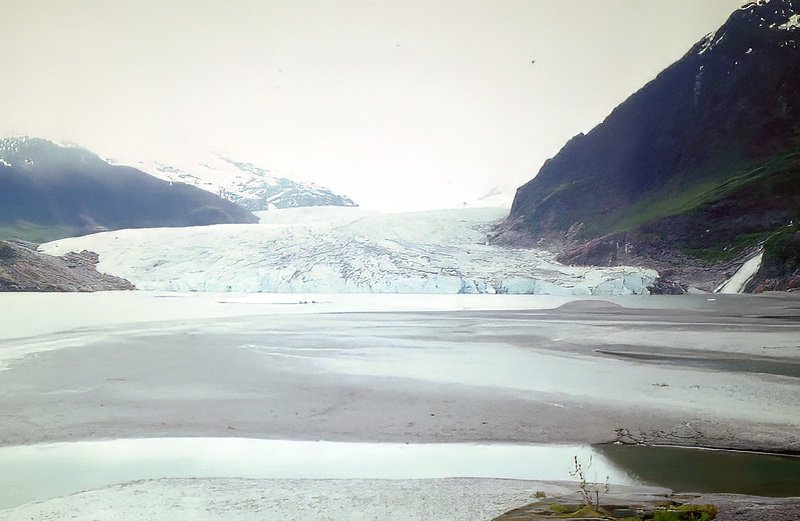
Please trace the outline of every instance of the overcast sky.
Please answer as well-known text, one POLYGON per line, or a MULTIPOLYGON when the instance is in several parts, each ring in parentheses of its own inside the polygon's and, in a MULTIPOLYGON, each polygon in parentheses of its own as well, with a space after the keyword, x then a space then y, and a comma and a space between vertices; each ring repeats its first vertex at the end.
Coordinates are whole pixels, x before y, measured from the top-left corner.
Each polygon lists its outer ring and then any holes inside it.
POLYGON ((590 130, 624 99, 681 56, 704 35, 721 25, 742 0, 124 0, 0 0, 0 64, 0 136, 24 134, 80 144, 106 157, 179 157, 198 151, 211 151, 260 165, 291 177, 313 181, 350 196, 367 208, 414 209, 478 205, 482 196, 500 189, 505 195, 492 201, 510 204, 514 189, 534 176, 543 162, 556 153, 571 135, 590 130))

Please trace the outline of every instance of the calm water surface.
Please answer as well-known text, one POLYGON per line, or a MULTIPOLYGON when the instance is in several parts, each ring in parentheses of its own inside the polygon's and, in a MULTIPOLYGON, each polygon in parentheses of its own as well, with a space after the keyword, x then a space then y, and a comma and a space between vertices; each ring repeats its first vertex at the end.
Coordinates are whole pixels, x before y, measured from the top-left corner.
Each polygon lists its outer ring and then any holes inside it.
POLYGON ((576 455, 585 462, 592 458, 602 481, 607 474, 614 483, 633 483, 632 479, 589 446, 356 443, 267 440, 232 438, 158 438, 0 447, 0 508, 9 508, 33 501, 40 501, 93 488, 142 479, 178 477, 220 477, 310 479, 336 478, 413 479, 456 477, 474 477, 549 480, 569 480, 570 465, 576 455))
POLYGON ((624 445, 598 445, 599 452, 608 458, 615 465, 625 470, 634 478, 643 482, 666 487, 678 492, 705 492, 734 493, 778 497, 800 497, 800 457, 729 451, 679 448, 675 447, 651 447, 624 445))

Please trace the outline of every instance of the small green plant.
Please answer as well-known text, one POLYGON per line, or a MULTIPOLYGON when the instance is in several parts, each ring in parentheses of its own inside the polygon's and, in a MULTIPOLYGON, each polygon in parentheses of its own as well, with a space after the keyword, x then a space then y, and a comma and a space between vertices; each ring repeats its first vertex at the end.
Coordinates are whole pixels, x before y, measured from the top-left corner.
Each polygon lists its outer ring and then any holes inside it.
POLYGON ((580 507, 577 505, 570 505, 554 504, 550 505, 550 509, 554 512, 559 515, 565 515, 570 514, 576 511, 580 507))
POLYGON ((713 521, 716 517, 717 510, 715 506, 711 505, 684 505, 672 510, 660 510, 654 513, 653 521, 713 521))
MULTIPOLYGON (((593 461, 591 455, 585 470, 577 455, 573 457, 573 470, 569 471, 570 476, 578 478, 579 484, 579 490, 581 494, 584 505, 589 506, 592 510, 599 511, 600 507, 600 484, 593 482, 589 482, 586 478, 586 472, 591 468, 593 461)), ((602 488, 604 493, 608 493, 609 489, 609 477, 607 476, 602 488)))
POLYGON ((540 490, 541 491, 536 491, 533 496, 533 497, 538 498, 544 498, 546 497, 546 493, 545 492, 540 490))
POLYGON ((579 505, 575 504, 571 505, 554 504, 550 505, 550 509, 555 513, 558 518, 566 519, 592 517, 592 518, 599 517, 604 517, 604 514, 587 505, 579 505))
POLYGON ((717 512, 717 507, 713 505, 682 505, 677 509, 680 514, 686 517, 681 517, 682 520, 691 521, 710 521, 716 518, 717 512))
POLYGON ((653 521, 680 521, 678 513, 674 511, 661 510, 656 512, 654 516, 653 521))

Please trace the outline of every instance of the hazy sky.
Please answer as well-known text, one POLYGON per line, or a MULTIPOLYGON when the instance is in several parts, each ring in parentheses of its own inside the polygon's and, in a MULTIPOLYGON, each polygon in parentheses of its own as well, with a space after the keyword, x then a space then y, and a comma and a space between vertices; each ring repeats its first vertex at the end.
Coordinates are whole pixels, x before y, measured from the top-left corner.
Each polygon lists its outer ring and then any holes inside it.
POLYGON ((484 195, 500 188, 506 195, 501 201, 510 204, 514 189, 534 176, 543 162, 557 152, 568 138, 599 123, 614 107, 681 56, 705 34, 719 27, 742 0, 103 0, 0 0, 2 67, 0 83, 0 136, 23 134, 78 143, 106 157, 181 157, 196 151, 212 151, 261 165, 291 177, 316 181, 370 208, 411 209, 473 205, 484 195))

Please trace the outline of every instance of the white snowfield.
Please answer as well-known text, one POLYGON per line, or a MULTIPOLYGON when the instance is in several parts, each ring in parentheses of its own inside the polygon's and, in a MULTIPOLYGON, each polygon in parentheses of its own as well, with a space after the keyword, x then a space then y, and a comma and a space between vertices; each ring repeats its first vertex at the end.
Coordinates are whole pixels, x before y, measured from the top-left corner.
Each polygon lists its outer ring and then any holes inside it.
POLYGON ((315 207, 260 212, 260 224, 210 226, 206 227, 121 230, 55 241, 41 246, 43 252, 59 256, 71 251, 90 250, 100 255, 99 271, 128 279, 140 290, 179 291, 321 293, 373 292, 378 293, 496 293, 558 295, 611 295, 644 294, 658 275, 654 270, 626 267, 602 268, 571 267, 558 264, 550 253, 537 250, 504 248, 483 244, 488 227, 504 218, 508 209, 498 208, 446 210, 396 214, 375 213, 347 207, 315 207))
POLYGON ((209 152, 199 153, 195 151, 187 154, 183 157, 171 155, 160 160, 143 160, 139 158, 108 158, 111 164, 130 165, 158 178, 169 181, 185 183, 219 195, 245 207, 251 211, 293 207, 332 205, 355 206, 354 202, 347 197, 335 194, 328 189, 308 182, 290 179, 279 174, 249 163, 237 162, 209 152))

